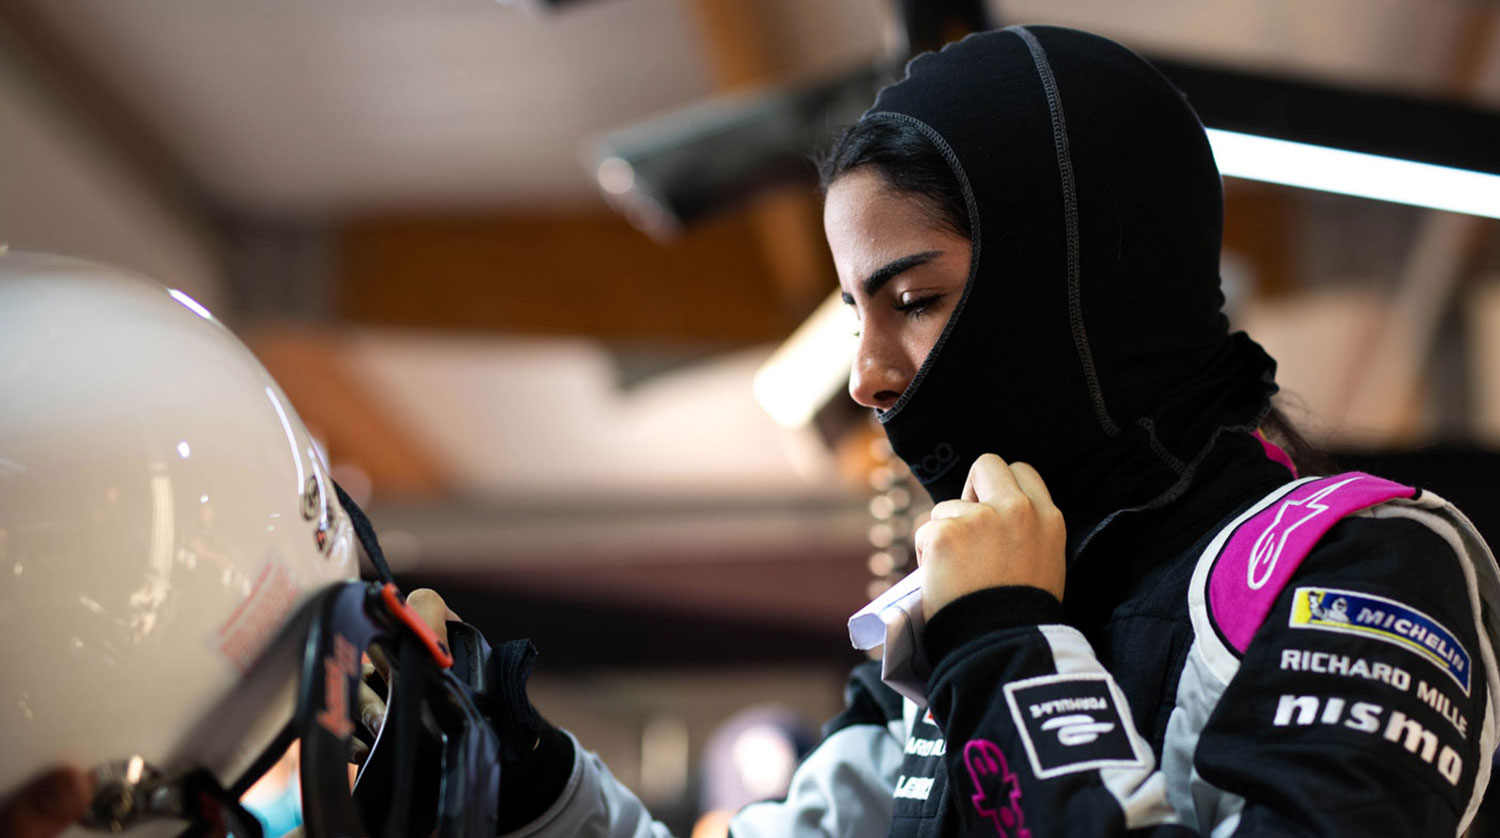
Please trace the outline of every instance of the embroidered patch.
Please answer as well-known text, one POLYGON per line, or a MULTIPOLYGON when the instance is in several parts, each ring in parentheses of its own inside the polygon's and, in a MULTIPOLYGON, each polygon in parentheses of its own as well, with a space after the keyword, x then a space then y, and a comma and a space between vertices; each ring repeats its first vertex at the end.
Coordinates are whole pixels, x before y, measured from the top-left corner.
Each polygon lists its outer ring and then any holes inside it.
POLYGON ((1469 695, 1471 682, 1471 657, 1453 633, 1436 620, 1422 612, 1394 600, 1347 590, 1306 587, 1298 587, 1288 623, 1291 628, 1316 629, 1372 637, 1416 653, 1429 660, 1445 672, 1469 695))
POLYGON ((998 838, 1031 838, 1031 832, 1025 825, 1021 801, 1022 793, 1017 776, 1009 769, 1007 760, 998 746, 987 740, 972 740, 964 746, 963 757, 974 791, 970 798, 975 811, 994 825, 998 838))
POLYGON ((1119 711, 1121 700, 1107 673, 1042 676, 1005 685, 1004 691, 1036 776, 1042 779, 1064 774, 1106 767, 1143 767, 1146 763, 1136 751, 1119 711))

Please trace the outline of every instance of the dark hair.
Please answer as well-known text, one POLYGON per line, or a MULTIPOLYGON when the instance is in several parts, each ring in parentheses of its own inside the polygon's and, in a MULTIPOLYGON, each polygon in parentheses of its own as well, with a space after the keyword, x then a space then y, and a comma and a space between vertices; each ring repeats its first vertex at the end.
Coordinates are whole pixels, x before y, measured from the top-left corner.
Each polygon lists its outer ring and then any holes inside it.
POLYGON ((890 188, 920 198, 932 223, 968 239, 971 235, 968 206, 956 174, 935 145, 915 127, 903 121, 888 119, 866 119, 846 128, 818 161, 820 183, 824 193, 839 178, 857 169, 870 167, 879 174, 890 188))
POLYGON ((1280 404, 1281 396, 1273 396, 1270 409, 1259 425, 1264 436, 1284 450, 1296 466, 1300 476, 1333 474, 1340 470, 1338 463, 1333 457, 1308 440, 1280 404))

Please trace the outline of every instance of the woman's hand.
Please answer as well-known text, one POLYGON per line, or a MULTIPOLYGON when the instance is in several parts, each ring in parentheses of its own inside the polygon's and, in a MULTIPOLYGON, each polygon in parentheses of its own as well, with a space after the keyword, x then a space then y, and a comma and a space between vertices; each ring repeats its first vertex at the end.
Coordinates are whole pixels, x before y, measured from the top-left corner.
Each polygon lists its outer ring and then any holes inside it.
POLYGON ((994 454, 985 454, 977 459, 970 470, 961 500, 944 501, 933 508, 930 520, 916 531, 914 541, 918 562, 924 568, 923 607, 928 619, 958 597, 987 588, 1022 585, 1040 588, 1062 600, 1066 570, 1064 521, 1039 474, 1025 462, 1010 465, 994 454))
MULTIPOLYGON (((375 677, 389 684, 389 667, 384 655, 379 648, 372 647, 368 652, 368 661, 364 663, 357 707, 357 717, 372 735, 377 734, 383 725, 386 709, 386 703, 371 685, 375 677)), ((460 621, 459 616, 448 608, 441 596, 431 589, 417 589, 407 596, 406 603, 436 635, 444 645, 448 645, 447 620, 460 621)), ((369 751, 356 738, 352 758, 355 763, 362 764, 369 751)))

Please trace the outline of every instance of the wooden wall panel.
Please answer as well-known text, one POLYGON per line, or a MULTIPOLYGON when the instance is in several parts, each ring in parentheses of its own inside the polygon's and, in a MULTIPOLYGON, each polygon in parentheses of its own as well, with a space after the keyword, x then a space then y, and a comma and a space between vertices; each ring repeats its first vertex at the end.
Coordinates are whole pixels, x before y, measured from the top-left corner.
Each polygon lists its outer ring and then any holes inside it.
POLYGON ((702 226, 665 245, 652 242, 620 218, 603 210, 568 213, 436 218, 374 218, 352 223, 336 236, 333 307, 337 316, 354 323, 544 334, 580 334, 615 340, 737 343, 780 339, 795 325, 795 318, 785 310, 751 224, 742 215, 702 226))

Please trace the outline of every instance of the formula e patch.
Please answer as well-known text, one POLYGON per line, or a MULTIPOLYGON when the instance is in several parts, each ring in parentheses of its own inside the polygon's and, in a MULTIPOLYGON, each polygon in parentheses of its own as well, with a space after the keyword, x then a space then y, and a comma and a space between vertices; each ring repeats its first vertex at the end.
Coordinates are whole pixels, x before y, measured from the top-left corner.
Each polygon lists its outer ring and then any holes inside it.
POLYGON ((1036 776, 1042 780, 1059 775, 1105 767, 1144 767, 1146 761, 1137 753, 1119 709, 1122 700, 1108 675, 1091 673, 1042 676, 1005 685, 1004 691, 1036 776))
POLYGON ((1428 615, 1394 600, 1347 590, 1299 587, 1295 592, 1289 623, 1292 628, 1324 630, 1373 637, 1415 653, 1429 660, 1446 673, 1469 695, 1471 683, 1471 656, 1451 631, 1428 615))

